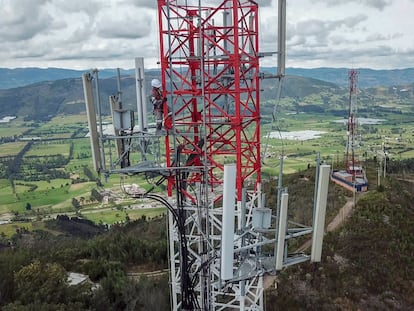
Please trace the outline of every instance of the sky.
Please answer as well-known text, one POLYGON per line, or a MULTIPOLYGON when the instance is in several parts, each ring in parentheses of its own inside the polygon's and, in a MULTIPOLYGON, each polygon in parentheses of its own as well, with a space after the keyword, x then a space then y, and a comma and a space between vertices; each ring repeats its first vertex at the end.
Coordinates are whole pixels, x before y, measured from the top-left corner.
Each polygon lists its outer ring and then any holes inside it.
MULTIPOLYGON (((53 67, 85 70, 91 68, 134 68, 134 57, 145 57, 145 68, 158 68, 159 46, 156 0, 0 0, 0 68, 38 67, 42 68, 53 67)), ((287 0, 287 37, 286 66, 306 68, 331 67, 390 69, 414 67, 414 0, 287 0)), ((260 52, 277 51, 277 0, 256 0, 259 4, 259 40, 260 52)), ((261 60, 261 66, 276 66, 276 58, 268 57, 261 60)), ((215 0, 201 0, 201 4, 205 6, 223 1, 215 0)), ((186 0, 176 0, 181 4, 186 0)))

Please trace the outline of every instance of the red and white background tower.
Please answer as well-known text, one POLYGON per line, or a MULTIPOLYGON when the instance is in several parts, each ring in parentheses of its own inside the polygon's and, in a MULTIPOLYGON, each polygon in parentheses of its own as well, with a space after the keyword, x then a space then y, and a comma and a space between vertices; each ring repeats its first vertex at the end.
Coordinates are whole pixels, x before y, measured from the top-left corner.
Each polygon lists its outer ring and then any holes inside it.
POLYGON ((346 169, 348 173, 352 175, 354 181, 356 177, 364 178, 363 170, 361 165, 360 156, 360 143, 358 133, 357 105, 357 98, 358 94, 357 83, 358 73, 355 69, 351 69, 348 74, 349 82, 349 100, 347 130, 346 160, 346 169))

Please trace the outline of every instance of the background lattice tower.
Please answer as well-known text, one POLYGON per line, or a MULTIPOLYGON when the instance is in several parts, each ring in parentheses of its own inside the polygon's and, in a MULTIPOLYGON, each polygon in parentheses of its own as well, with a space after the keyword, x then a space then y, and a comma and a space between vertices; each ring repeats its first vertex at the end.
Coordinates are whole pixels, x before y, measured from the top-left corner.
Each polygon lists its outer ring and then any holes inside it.
POLYGON ((348 74, 349 84, 349 105, 348 110, 347 133, 346 158, 346 168, 348 173, 352 174, 353 178, 362 176, 362 169, 360 159, 359 149, 360 147, 358 133, 357 105, 357 83, 358 73, 355 69, 350 69, 348 74))

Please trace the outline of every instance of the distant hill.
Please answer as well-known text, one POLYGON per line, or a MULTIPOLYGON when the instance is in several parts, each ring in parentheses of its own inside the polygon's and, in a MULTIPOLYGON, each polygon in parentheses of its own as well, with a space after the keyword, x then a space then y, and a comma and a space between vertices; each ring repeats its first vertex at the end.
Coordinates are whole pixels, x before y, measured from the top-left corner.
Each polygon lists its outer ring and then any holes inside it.
MULTIPOLYGON (((77 113, 85 111, 83 88, 81 80, 80 77, 52 81, 40 82, 25 86, 4 90, 0 90, 0 118, 7 116, 18 116, 27 120, 47 120, 58 114, 66 114, 77 113)), ((307 96, 316 93, 322 93, 327 94, 340 92, 344 92, 344 89, 337 86, 335 84, 315 79, 301 77, 287 76, 283 85, 282 97, 290 97, 300 101, 307 96)), ((121 84, 123 104, 125 108, 136 110, 136 101, 135 78, 130 76, 122 76, 121 84)), ((102 107, 103 113, 109 113, 108 96, 117 94, 117 83, 115 77, 110 78, 100 78, 100 88, 102 107)), ((277 82, 275 79, 265 79, 261 86, 263 90, 261 96, 263 102, 276 98, 277 82)), ((146 72, 147 94, 149 94, 151 79, 157 76, 157 72, 146 72)), ((148 112, 151 108, 148 101, 148 112)))
MULTIPOLYGON (((384 86, 397 86, 410 84, 414 83, 414 68, 386 70, 377 70, 362 68, 357 68, 358 74, 358 86, 362 88, 384 86)), ((311 69, 295 68, 287 68, 287 74, 298 76, 308 77, 330 82, 342 86, 348 86, 348 68, 315 68, 311 69)), ((273 68, 274 72, 277 68, 273 68)))
MULTIPOLYGON (((25 86, 10 89, 0 90, 0 118, 7 116, 17 116, 25 120, 47 120, 59 114, 77 114, 85 111, 83 88, 81 78, 82 73, 78 72, 79 76, 72 78, 39 82, 25 86)), ((287 75, 283 81, 281 95, 282 100, 281 105, 285 110, 301 112, 328 112, 343 116, 347 108, 349 97, 347 86, 339 86, 333 83, 308 77, 287 75)), ((388 105, 394 103, 410 105, 414 103, 414 83, 395 87, 393 86, 361 89, 358 97, 359 111, 362 112, 366 109, 378 109, 379 105, 388 105)), ((264 79, 261 83, 261 112, 263 116, 269 116, 273 113, 278 87, 278 79, 264 79)), ((136 97, 135 78, 131 72, 123 71, 121 82, 122 98, 124 108, 136 110, 136 97)), ((108 96, 117 94, 117 82, 115 77, 105 78, 106 75, 111 75, 110 71, 100 73, 100 96, 103 114, 109 114, 108 96)), ((147 95, 150 91, 150 80, 160 75, 158 71, 147 71, 146 76, 146 83, 147 95)), ((148 100, 148 111, 151 111, 151 106, 148 100)))
MULTIPOLYGON (((91 69, 77 70, 58 68, 18 68, 14 69, 0 68, 0 89, 6 89, 18 87, 44 81, 52 81, 70 78, 79 78, 82 74, 91 69)), ((387 70, 378 70, 359 68, 359 87, 366 87, 389 86, 412 84, 414 82, 414 68, 387 70)), ((289 75, 306 77, 320 80, 336 84, 339 86, 348 86, 348 68, 314 68, 310 69, 298 68, 287 68, 286 72, 289 75)), ((116 69, 103 69, 99 71, 100 78, 109 78, 116 76, 116 69)), ((134 69, 121 69, 121 75, 134 75, 134 69)), ((264 67, 260 70, 264 72, 276 73, 276 67, 264 67)), ((158 75, 160 71, 152 69, 147 71, 158 75)))
MULTIPOLYGON (((59 114, 76 114, 85 110, 84 98, 82 82, 80 78, 72 78, 52 81, 40 82, 26 86, 4 90, 0 90, 0 116, 17 116, 29 120, 48 120, 52 117, 59 114)), ((101 101, 103 109, 103 114, 109 111, 108 99, 110 95, 117 94, 117 84, 115 78, 100 79, 100 85, 101 101)), ((131 102, 135 103, 135 79, 129 78, 122 79, 123 94, 123 98, 126 103, 131 102)))
MULTIPOLYGON (((17 69, 0 68, 0 89, 6 89, 19 87, 45 81, 52 81, 73 78, 80 78, 82 74, 89 71, 91 69, 77 70, 58 68, 15 68, 17 69)), ((99 76, 102 78, 107 78, 116 76, 116 69, 104 69, 99 71, 99 76)), ((134 70, 121 70, 121 74, 134 74, 134 70)))

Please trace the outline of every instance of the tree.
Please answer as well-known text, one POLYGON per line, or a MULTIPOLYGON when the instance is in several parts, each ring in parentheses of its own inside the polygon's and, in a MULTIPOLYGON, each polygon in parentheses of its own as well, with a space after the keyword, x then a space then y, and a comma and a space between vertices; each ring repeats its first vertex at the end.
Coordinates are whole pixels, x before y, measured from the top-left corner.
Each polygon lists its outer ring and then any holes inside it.
POLYGON ((72 198, 72 205, 75 209, 79 209, 80 208, 80 204, 78 200, 76 198, 72 198))
POLYGON ((20 269, 14 276, 16 291, 15 290, 17 300, 24 304, 29 304, 33 302, 54 303, 64 303, 68 292, 67 274, 64 268, 58 264, 54 263, 48 264, 44 264, 37 260, 32 263, 20 269))
POLYGON ((30 203, 28 203, 30 202, 26 203, 25 209, 28 211, 30 211, 32 208, 30 203))
POLYGON ((102 194, 100 193, 95 189, 95 188, 91 190, 91 196, 90 194, 91 200, 99 201, 97 202, 102 202, 103 198, 102 194))

